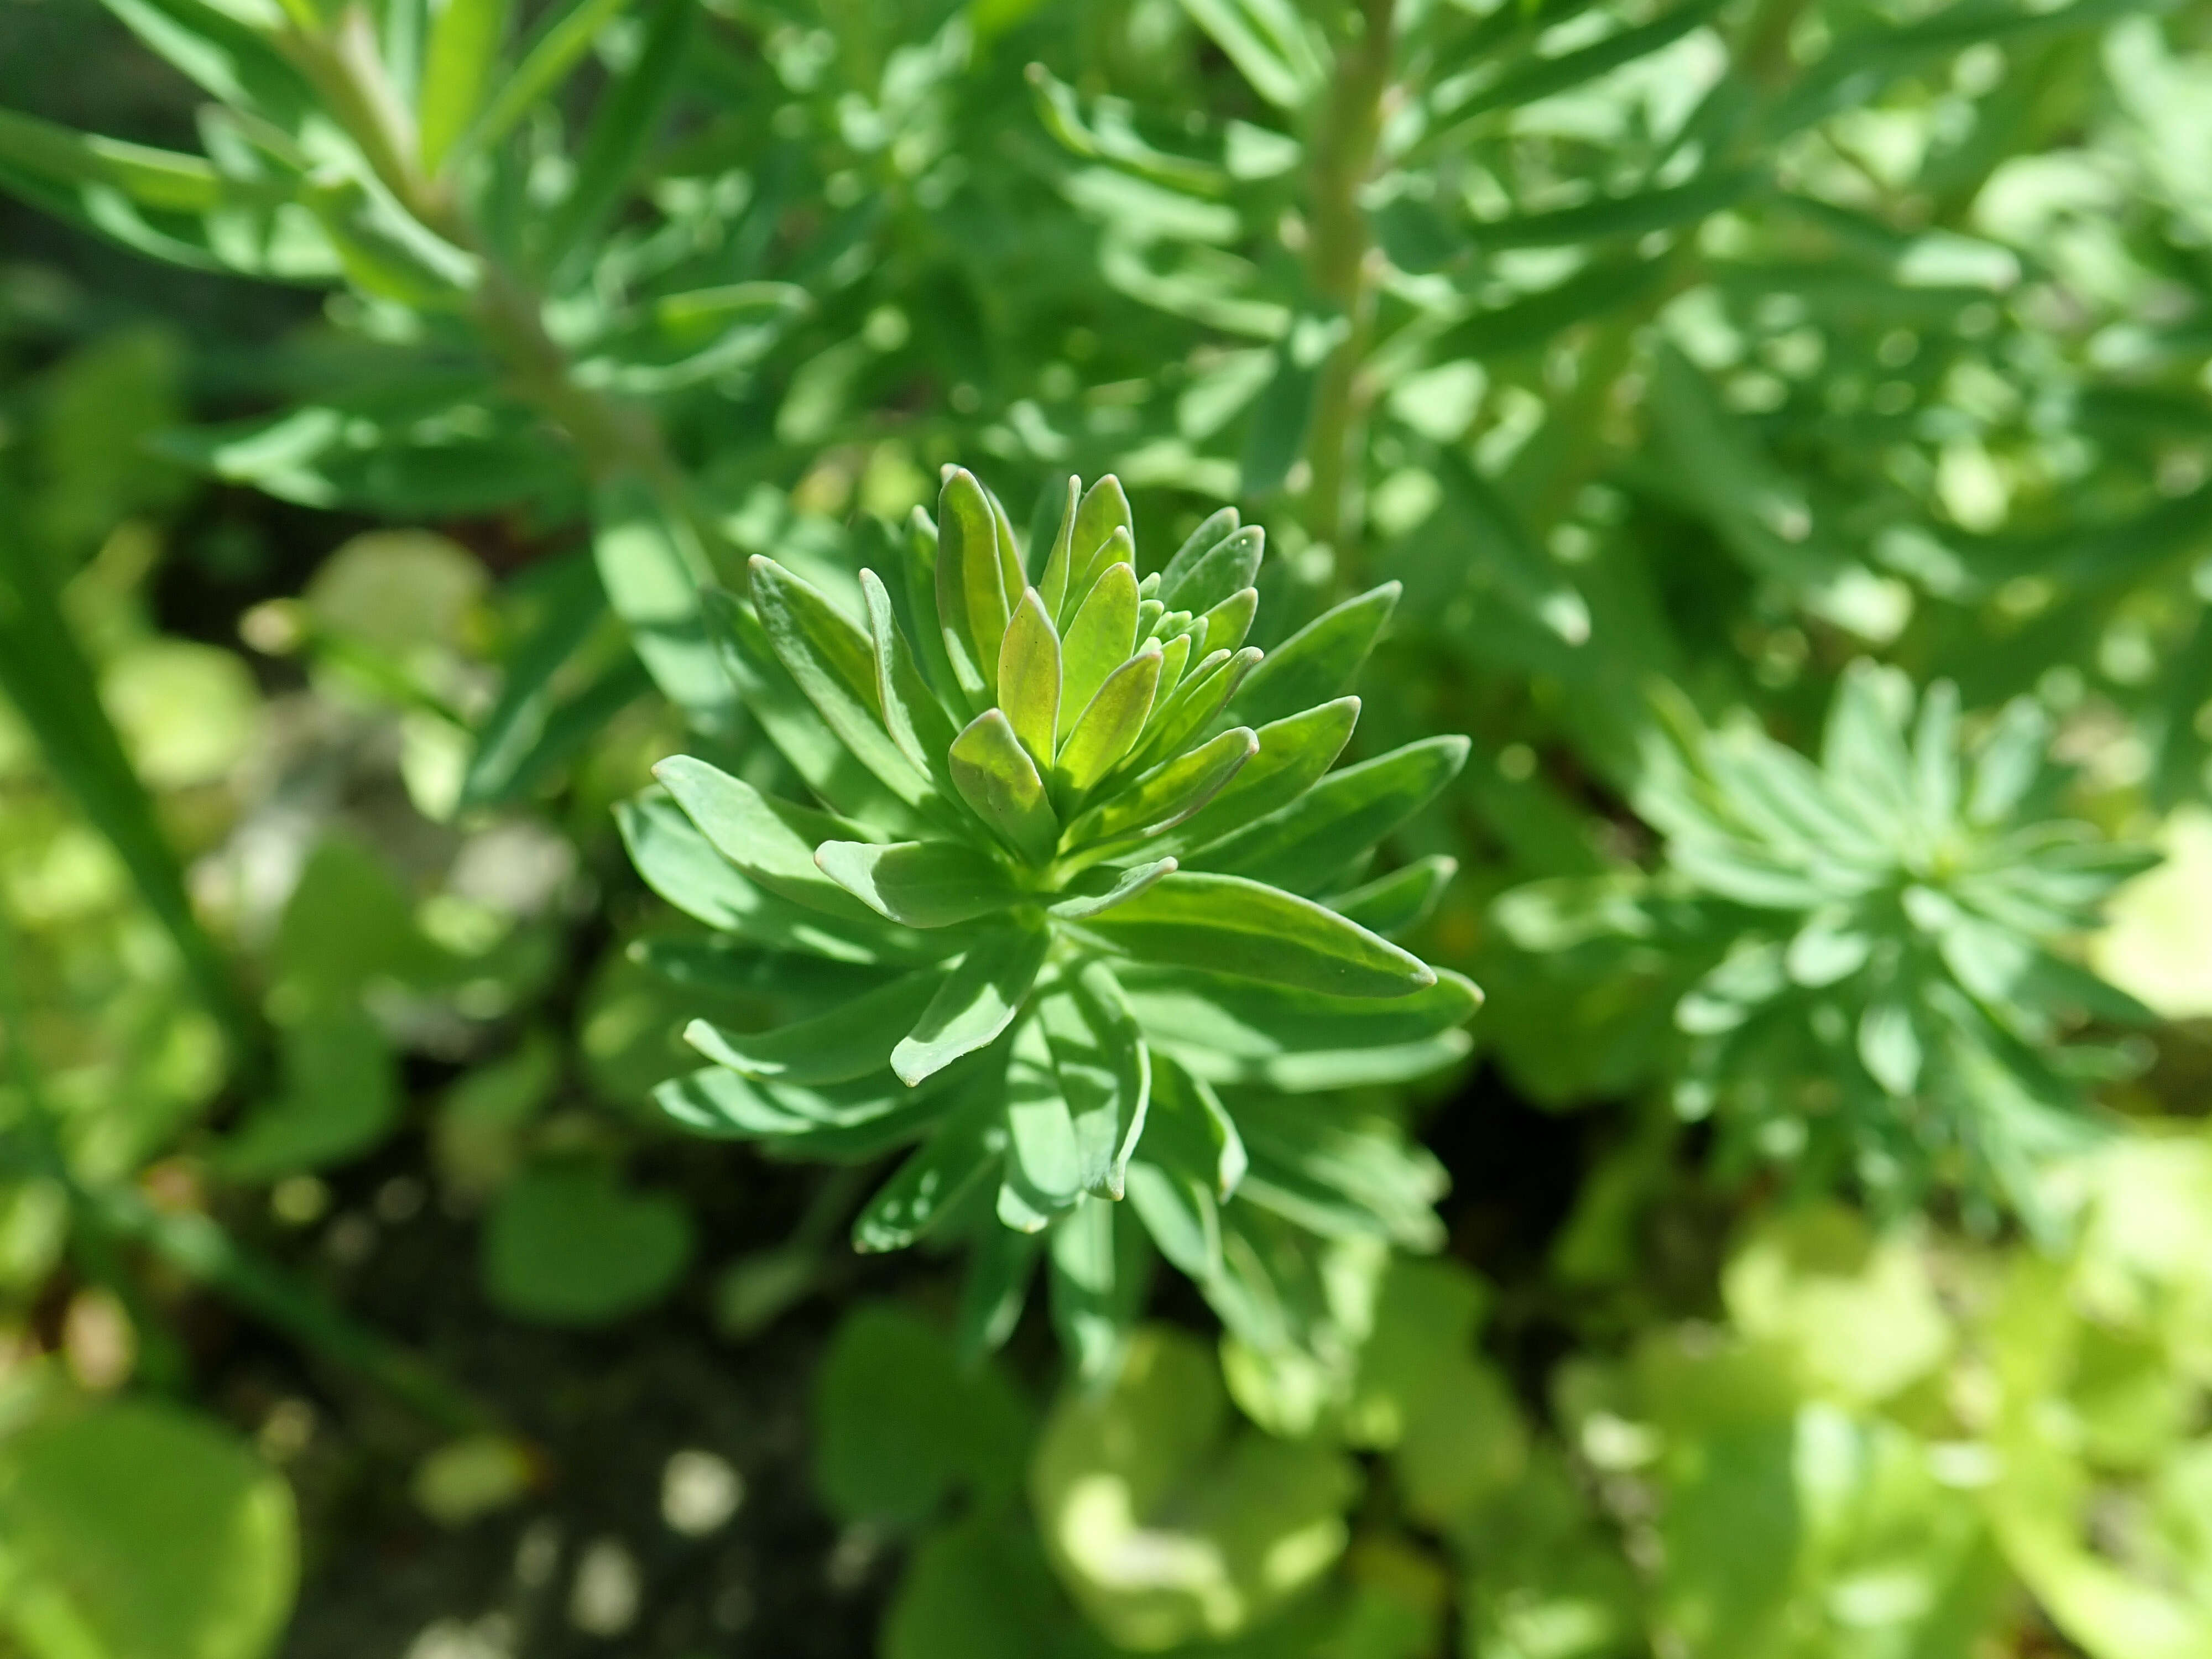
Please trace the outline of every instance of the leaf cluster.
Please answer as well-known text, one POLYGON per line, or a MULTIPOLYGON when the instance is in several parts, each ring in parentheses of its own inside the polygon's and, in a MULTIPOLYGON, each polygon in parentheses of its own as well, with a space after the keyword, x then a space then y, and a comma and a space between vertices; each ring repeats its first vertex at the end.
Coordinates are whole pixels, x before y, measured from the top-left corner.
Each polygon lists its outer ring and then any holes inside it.
POLYGON ((1587 945, 1595 938, 1668 939, 1677 974, 1670 1018, 1682 1045, 1672 1091, 1675 1110, 1692 1121, 1718 1113, 1741 1157, 1784 1163, 1815 1183, 1849 1179, 1893 1207, 1921 1204, 1940 1186, 1963 1188, 1973 1202, 2048 1220, 2038 1180, 2043 1164, 2094 1132, 2087 1089, 2130 1070, 2125 1043, 2065 1041, 2086 1020, 2124 1027, 2148 1022, 2148 1011, 2078 962, 2077 941, 2098 925, 2104 900, 2154 857, 2054 812, 2047 720, 2025 699, 1969 728, 1948 682, 1918 695, 1898 672, 1861 661, 1845 673, 1829 712, 1816 762, 1741 720, 1712 731, 1677 704, 1670 732, 1651 740, 1634 800, 1640 816, 1665 836, 1662 870, 1629 888, 1608 880, 1535 884, 1499 899, 1498 920, 1523 947, 1540 954, 1587 945))
POLYGON ((967 1340, 989 1346, 1012 1329, 1040 1242, 1050 1255, 1054 1311, 1088 1370, 1109 1364, 1153 1249, 1194 1277, 1231 1323, 1269 1341, 1268 1311, 1283 1300, 1266 1266, 1279 1227, 1426 1242, 1433 1176, 1389 1133, 1287 1098, 1230 1106, 1220 1091, 1254 1083, 1292 1095, 1417 1077, 1462 1054, 1479 992, 1460 975, 1437 972, 1384 936, 1419 921, 1450 871, 1437 862, 1367 878, 1374 844, 1441 790, 1466 757, 1464 739, 1428 740, 1332 772, 1359 713, 1349 686, 1390 611, 1388 589, 1345 602, 1268 653, 1248 646, 1264 539, 1229 508, 1210 516, 1160 568, 1139 577, 1131 512, 1117 480, 1067 481, 1049 532, 1024 550, 1003 509, 966 471, 948 470, 934 522, 916 512, 888 574, 860 573, 860 623, 823 592, 765 556, 753 561, 747 599, 718 602, 719 647, 754 717, 816 800, 801 805, 688 756, 657 766, 660 787, 623 809, 624 835, 641 874, 669 902, 747 946, 845 963, 842 991, 808 1018, 755 1032, 694 1022, 686 1037, 713 1065, 661 1090, 662 1109, 690 1129, 761 1141, 785 1154, 852 1159, 920 1142, 854 1223, 861 1249, 896 1249, 933 1232, 975 1237, 967 1340))

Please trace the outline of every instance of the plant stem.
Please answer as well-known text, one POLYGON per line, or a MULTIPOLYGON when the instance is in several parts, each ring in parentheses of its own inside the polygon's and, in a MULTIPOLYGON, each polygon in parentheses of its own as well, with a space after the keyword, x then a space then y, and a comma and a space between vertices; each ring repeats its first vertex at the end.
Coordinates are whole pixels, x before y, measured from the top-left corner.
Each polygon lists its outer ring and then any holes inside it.
POLYGON ((544 328, 542 295, 502 261, 455 203, 446 179, 423 175, 371 41, 364 13, 353 9, 333 33, 292 37, 291 53, 319 88, 386 189, 418 223, 472 258, 479 274, 471 307, 482 336, 509 374, 511 390, 562 431, 595 480, 629 471, 646 480, 663 499, 688 516, 689 483, 669 455, 652 411, 576 383, 568 356, 544 328))
POLYGON ((1366 398, 1359 373, 1371 339, 1374 298, 1370 276, 1371 237, 1359 194, 1372 173, 1389 88, 1395 44, 1395 0, 1360 0, 1358 30, 1338 48, 1330 85, 1315 130, 1310 185, 1310 276, 1317 293, 1343 314, 1350 327, 1322 366, 1306 449, 1310 471, 1303 517, 1310 536, 1337 556, 1340 583, 1355 573, 1358 509, 1354 493, 1360 471, 1358 453, 1366 398))

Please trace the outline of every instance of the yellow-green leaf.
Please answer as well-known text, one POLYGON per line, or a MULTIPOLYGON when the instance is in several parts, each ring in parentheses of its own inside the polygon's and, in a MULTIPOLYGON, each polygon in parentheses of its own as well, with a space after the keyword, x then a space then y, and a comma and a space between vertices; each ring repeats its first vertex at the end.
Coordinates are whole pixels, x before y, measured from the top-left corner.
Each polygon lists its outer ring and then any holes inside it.
POLYGON ((994 707, 981 714, 954 740, 949 756, 953 784, 976 814, 1011 847, 1033 862, 1041 863, 1050 858, 1059 836, 1059 822, 1047 795, 1042 778, 1002 712, 994 707))
POLYGON ((1052 936, 1042 928, 1008 928, 988 933, 956 964, 909 1033, 891 1053, 892 1070, 909 1085, 917 1084, 957 1060, 994 1042, 1014 1019, 1042 967, 1052 936))
POLYGON ((1085 596, 1062 641, 1063 680, 1059 717, 1059 736, 1065 740, 1109 674, 1128 659, 1135 647, 1139 600, 1133 568, 1126 563, 1109 564, 1085 596))
POLYGON ((972 847, 950 842, 903 842, 887 845, 846 841, 828 841, 813 854, 822 871, 876 913, 892 921, 923 929, 947 927, 1012 907, 1025 897, 992 858, 972 847))
POLYGON ((1074 726, 1061 749, 1054 775, 1055 790, 1071 807, 1127 754, 1140 735, 1152 708, 1164 656, 1158 644, 1150 644, 1109 676, 1074 726))
POLYGON ((1243 878, 1178 871, 1131 900, 1083 926, 1133 957, 1347 997, 1390 997, 1407 994, 1436 983, 1436 972, 1411 954, 1315 902, 1243 878))
POLYGON ((1062 684, 1061 647, 1049 613, 1037 588, 1027 588, 1014 610, 1001 643, 998 668, 998 700, 1019 739, 1041 768, 1049 767, 1054 756, 1062 684))

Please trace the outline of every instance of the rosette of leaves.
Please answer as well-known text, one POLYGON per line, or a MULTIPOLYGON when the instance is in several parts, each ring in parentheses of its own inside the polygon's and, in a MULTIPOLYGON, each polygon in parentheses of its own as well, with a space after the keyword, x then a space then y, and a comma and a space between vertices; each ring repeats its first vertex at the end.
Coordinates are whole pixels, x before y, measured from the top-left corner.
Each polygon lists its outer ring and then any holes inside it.
MULTIPOLYGON (((2075 1027, 2148 1018, 2140 1006, 2069 956, 2066 945, 2096 926, 2104 898, 2154 856, 2055 814, 2064 775, 2048 763, 2049 725, 2039 704, 2022 697, 1969 730, 1954 686, 1940 682, 1919 696, 1901 672, 1861 660, 1847 670, 1830 710, 1817 763, 1774 739, 1746 716, 1708 730, 1680 703, 1662 703, 1666 732, 1648 743, 1634 805, 1667 838, 1664 871, 1632 903, 1616 885, 1605 896, 1617 929, 1664 937, 1712 964, 1674 1002, 1673 1024, 1686 1042, 1674 1090, 1677 1109, 1692 1119, 1717 1112, 1739 1153, 1793 1163, 1809 1181, 1854 1178, 1876 1196, 1913 1202, 1936 1187, 1954 1187, 1984 1217, 2002 1204, 2038 1224, 2037 1168, 2094 1131, 2088 1088, 2127 1069, 2124 1043, 2068 1040, 2075 1027)), ((1526 890, 1501 908, 1504 925, 1534 934, 1547 895, 1526 890)))
POLYGON ((1194 1278, 1231 1322, 1261 1344, 1282 1337, 1307 1231, 1434 1244, 1439 1172, 1388 1123, 1315 1093, 1415 1077, 1463 1054, 1477 988, 1426 964, 1390 939, 1423 917, 1451 869, 1434 860, 1369 877, 1376 842, 1440 791, 1465 759, 1464 738, 1435 738, 1334 771, 1359 712, 1349 688, 1396 598, 1386 586, 1328 611, 1269 654, 1250 646, 1263 536, 1228 508, 1209 516, 1159 570, 1139 576, 1127 496, 1111 476, 1066 493, 1024 557, 1003 508, 967 471, 948 470, 934 525, 921 512, 844 600, 765 556, 750 562, 748 597, 711 595, 718 648, 751 714, 811 799, 792 799, 682 756, 622 816, 631 856, 651 886, 723 938, 643 943, 640 953, 679 979, 772 988, 790 1018, 757 1030, 694 1020, 685 1036, 712 1064, 661 1089, 663 1109, 696 1131, 763 1142, 781 1155, 860 1161, 912 1146, 855 1220, 857 1246, 887 1251, 933 1234, 974 1242, 965 1337, 985 1348, 1012 1330, 1040 1255, 1048 1258, 1054 1316, 1086 1370, 1109 1365, 1156 1251, 1194 1278))

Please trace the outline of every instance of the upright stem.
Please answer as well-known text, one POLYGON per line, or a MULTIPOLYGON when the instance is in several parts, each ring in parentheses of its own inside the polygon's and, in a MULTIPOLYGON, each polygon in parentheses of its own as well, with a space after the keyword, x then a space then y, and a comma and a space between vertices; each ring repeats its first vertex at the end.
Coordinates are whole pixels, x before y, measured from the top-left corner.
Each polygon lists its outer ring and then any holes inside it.
POLYGON ((576 384, 567 355, 544 329, 541 297, 480 248, 472 248, 483 270, 475 308, 478 326, 507 368, 513 391, 560 429, 575 448, 586 470, 596 478, 625 471, 636 473, 665 494, 681 495, 679 471, 665 447, 658 423, 649 410, 576 384))
POLYGON ((480 274, 472 309, 484 338, 507 369, 514 391, 564 434, 594 479, 634 471, 672 504, 682 504, 688 494, 651 412, 576 384, 567 355, 544 326, 542 295, 497 258, 455 201, 447 179, 422 173, 374 49, 365 13, 355 8, 334 33, 292 36, 292 55, 316 83, 386 190, 417 222, 475 259, 480 274))
POLYGON ((1359 0, 1356 31, 1338 47, 1329 89, 1315 129, 1310 190, 1310 271, 1316 292, 1340 310, 1350 325, 1322 370, 1308 442, 1309 479, 1304 506, 1304 525, 1313 539, 1336 552, 1341 571, 1353 560, 1357 526, 1352 501, 1364 399, 1359 376, 1372 331, 1371 238, 1358 193, 1372 174, 1394 56, 1395 0, 1359 0))

